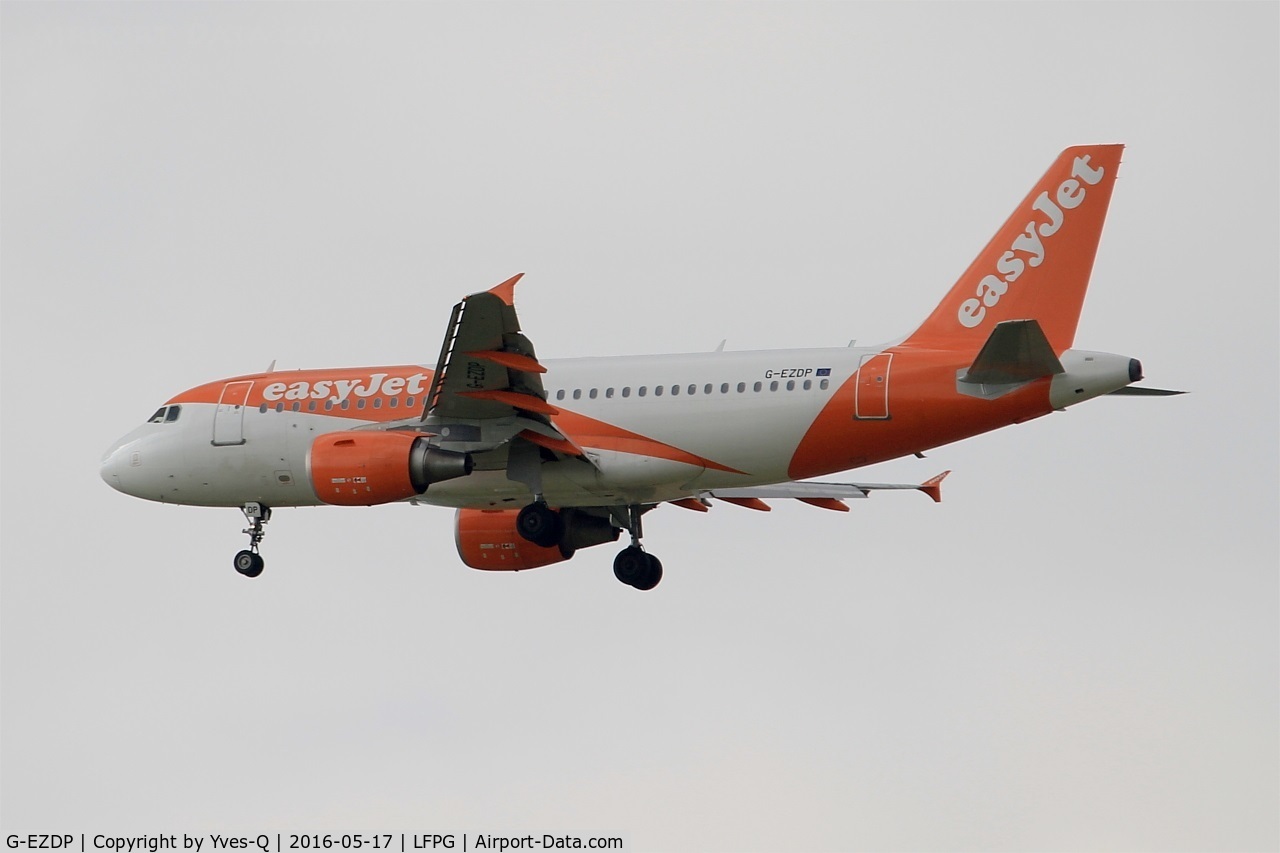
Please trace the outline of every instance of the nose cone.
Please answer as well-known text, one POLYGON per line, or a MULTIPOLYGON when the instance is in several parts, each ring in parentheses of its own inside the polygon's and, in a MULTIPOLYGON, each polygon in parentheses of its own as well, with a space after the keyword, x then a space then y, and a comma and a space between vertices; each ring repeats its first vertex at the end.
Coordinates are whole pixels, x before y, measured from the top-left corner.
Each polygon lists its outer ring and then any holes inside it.
POLYGON ((164 444, 154 432, 154 427, 144 425, 124 436, 104 453, 100 467, 100 477, 113 488, 128 495, 153 500, 162 500, 155 478, 164 466, 164 444))
MULTIPOLYGON (((119 441, 112 445, 105 453, 102 459, 100 470, 101 477, 109 486, 121 492, 128 493, 124 485, 129 465, 129 453, 125 448, 125 441, 119 441)), ((136 458, 140 460, 140 455, 136 458)))

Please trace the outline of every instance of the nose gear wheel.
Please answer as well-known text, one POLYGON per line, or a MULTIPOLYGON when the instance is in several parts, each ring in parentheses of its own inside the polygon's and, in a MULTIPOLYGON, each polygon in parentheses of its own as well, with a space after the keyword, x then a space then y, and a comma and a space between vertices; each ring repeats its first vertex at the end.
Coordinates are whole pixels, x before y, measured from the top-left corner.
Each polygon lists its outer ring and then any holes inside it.
POLYGON ((265 535, 265 525, 270 520, 271 512, 270 508, 258 502, 249 502, 240 508, 250 526, 241 531, 250 536, 250 547, 237 553, 233 561, 234 569, 242 575, 252 578, 258 577, 264 569, 265 561, 258 552, 259 546, 265 535))

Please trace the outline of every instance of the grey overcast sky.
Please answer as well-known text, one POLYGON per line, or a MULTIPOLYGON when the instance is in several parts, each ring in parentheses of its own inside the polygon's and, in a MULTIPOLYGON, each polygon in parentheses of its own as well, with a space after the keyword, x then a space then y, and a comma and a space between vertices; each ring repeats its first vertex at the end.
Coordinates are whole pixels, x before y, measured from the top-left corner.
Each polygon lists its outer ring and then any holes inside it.
POLYGON ((1273 4, 339 4, 0 3, 0 218, 3 345, 0 819, 6 832, 446 832, 624 834, 636 850, 1272 850, 1280 848, 1278 488, 1280 6, 1273 4), (455 556, 450 511, 426 508, 280 510, 271 524, 259 581, 235 576, 229 558, 245 543, 238 511, 166 507, 121 496, 97 478, 100 453, 177 391, 227 375, 280 368, 434 362, 453 302, 524 270, 517 306, 541 357, 744 348, 883 342, 914 329, 1062 148, 1101 141, 1128 145, 1076 344, 1142 358, 1150 384, 1193 392, 1159 400, 1111 398, 861 473, 866 480, 916 480, 953 468, 940 506, 914 494, 880 493, 845 515, 781 504, 767 517, 725 504, 706 516, 663 507, 646 518, 647 544, 667 566, 662 587, 640 595, 612 579, 612 547, 586 550, 570 563, 512 576, 471 572, 455 556))

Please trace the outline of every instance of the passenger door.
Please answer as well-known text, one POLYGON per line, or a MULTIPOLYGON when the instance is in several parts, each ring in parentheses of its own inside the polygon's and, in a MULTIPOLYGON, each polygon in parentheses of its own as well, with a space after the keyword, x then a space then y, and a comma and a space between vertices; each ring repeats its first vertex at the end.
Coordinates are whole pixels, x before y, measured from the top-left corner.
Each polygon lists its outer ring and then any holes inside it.
POLYGON ((252 381, 228 382, 224 387, 215 413, 212 444, 216 446, 228 446, 244 444, 243 427, 244 412, 250 390, 253 385, 252 381))

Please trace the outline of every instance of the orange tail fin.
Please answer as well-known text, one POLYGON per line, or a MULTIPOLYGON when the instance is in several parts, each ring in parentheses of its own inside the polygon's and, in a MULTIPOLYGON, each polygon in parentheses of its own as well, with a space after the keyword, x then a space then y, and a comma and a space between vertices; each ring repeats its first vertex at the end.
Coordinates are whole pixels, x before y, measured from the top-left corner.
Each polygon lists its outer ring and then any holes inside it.
POLYGON ((962 351, 968 356, 978 352, 998 322, 1017 319, 1037 319, 1054 351, 1059 354, 1072 345, 1122 153, 1123 145, 1076 146, 1063 152, 921 326, 901 346, 962 351))

